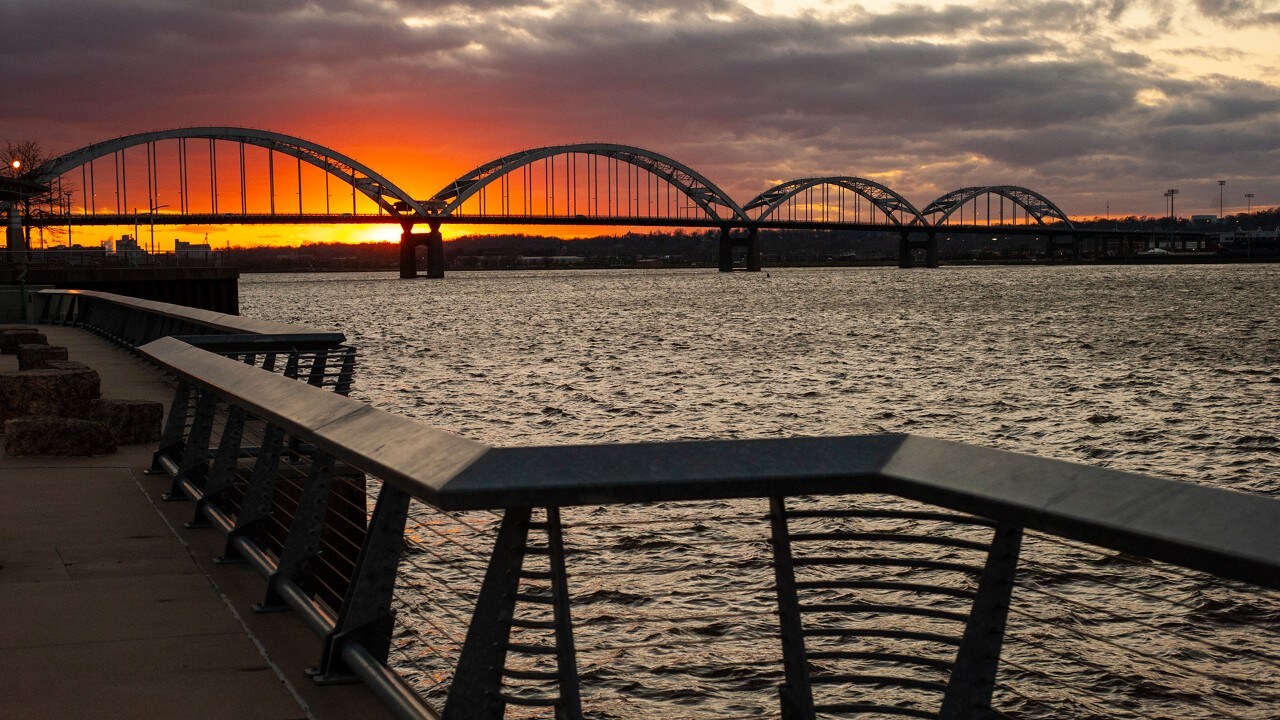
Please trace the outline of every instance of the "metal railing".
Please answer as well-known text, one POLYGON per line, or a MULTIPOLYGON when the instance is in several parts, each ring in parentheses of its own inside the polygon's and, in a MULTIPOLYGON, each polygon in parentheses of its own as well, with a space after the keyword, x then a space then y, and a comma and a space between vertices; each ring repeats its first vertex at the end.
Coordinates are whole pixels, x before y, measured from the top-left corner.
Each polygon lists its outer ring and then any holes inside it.
POLYGON ((35 310, 38 323, 83 327, 127 348, 134 349, 160 338, 176 336, 195 346, 271 371, 346 395, 350 392, 357 355, 355 348, 344 344, 346 339, 343 333, 320 331, 294 325, 259 320, 194 308, 96 291, 45 289, 37 292, 35 310))
POLYGON ((264 606, 288 606, 322 639, 317 682, 363 679, 402 718, 781 716, 787 720, 823 717, 1273 717, 1280 698, 1280 502, 1252 495, 905 435, 550 447, 494 448, 280 377, 167 336, 139 350, 180 381, 155 464, 172 478, 171 492, 195 500, 195 518, 225 532, 228 556, 245 558, 267 578, 264 606))

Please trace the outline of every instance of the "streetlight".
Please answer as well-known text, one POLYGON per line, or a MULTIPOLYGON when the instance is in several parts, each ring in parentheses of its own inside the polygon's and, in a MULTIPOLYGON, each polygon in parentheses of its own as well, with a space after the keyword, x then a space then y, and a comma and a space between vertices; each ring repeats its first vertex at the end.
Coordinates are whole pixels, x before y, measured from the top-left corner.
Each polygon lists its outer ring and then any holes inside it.
POLYGON ((1220 201, 1219 218, 1219 222, 1222 219, 1224 210, 1223 199, 1223 193, 1226 180, 1218 180, 1217 182, 1220 189, 1220 201))
POLYGON ((12 170, 12 175, 16 178, 22 166, 22 161, 16 158, 11 161, 10 166, 12 170))
POLYGON ((1255 193, 1247 193, 1243 196, 1247 199, 1247 214, 1251 212, 1251 200, 1255 197, 1255 193))
POLYGON ((1175 225, 1177 219, 1174 207, 1176 194, 1178 194, 1180 190, 1171 188, 1167 191, 1169 196, 1169 206, 1171 219, 1175 225))
POLYGON ((157 210, 170 206, 167 204, 150 207, 149 212, 150 238, 151 254, 155 256, 154 227, 154 216, 157 210))

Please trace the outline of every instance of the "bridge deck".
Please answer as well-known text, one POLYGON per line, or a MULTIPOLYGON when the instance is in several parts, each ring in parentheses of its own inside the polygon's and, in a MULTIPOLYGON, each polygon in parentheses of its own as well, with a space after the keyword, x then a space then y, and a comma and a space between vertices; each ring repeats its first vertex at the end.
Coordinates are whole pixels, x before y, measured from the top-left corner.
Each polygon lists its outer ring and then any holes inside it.
MULTIPOLYGON (((215 566, 210 559, 221 552, 220 533, 181 528, 192 512, 191 504, 159 501, 168 481, 144 474, 153 446, 130 446, 108 456, 89 458, 22 458, 0 455, 0 618, 0 692, 6 717, 73 718, 123 713, 135 718, 388 718, 390 712, 361 685, 318 688, 300 672, 319 658, 319 642, 298 619, 287 614, 255 615, 248 606, 261 599, 262 579, 245 565, 215 566)), ((171 401, 172 385, 135 357, 80 329, 44 326, 51 343, 69 347, 71 357, 95 368, 101 376, 104 397, 171 401)), ((0 356, 0 370, 16 370, 15 356, 0 356)))

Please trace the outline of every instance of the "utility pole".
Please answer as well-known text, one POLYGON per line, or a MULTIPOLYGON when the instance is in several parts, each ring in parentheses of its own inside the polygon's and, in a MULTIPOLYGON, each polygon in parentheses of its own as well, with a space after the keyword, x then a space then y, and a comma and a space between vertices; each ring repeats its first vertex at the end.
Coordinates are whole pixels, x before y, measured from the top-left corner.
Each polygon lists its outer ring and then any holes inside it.
POLYGON ((1172 222, 1176 225, 1177 218, 1175 208, 1175 196, 1179 193, 1178 189, 1172 188, 1168 190, 1170 215, 1172 222))

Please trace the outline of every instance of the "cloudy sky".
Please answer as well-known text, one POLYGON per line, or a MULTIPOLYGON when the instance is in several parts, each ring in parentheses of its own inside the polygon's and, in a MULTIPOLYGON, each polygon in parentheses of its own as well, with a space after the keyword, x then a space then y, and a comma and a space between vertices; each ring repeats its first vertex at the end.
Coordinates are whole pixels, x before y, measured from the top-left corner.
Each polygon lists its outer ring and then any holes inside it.
POLYGON ((1280 204, 1280 0, 956 0, 949 3, 809 0, 530 0, 526 2, 417 0, 5 0, 0 6, 0 66, 4 80, 0 140, 36 139, 54 153, 132 132, 186 125, 238 125, 270 129, 317 141, 357 158, 423 197, 472 167, 517 149, 566 142, 611 141, 651 148, 691 165, 743 202, 778 180, 828 174, 858 175, 886 182, 920 206, 956 186, 1010 183, 1038 189, 1074 215, 1164 212, 1163 190, 1177 186, 1182 212, 1217 212, 1219 178, 1227 180, 1226 209, 1243 208, 1247 191, 1258 205, 1280 204))

